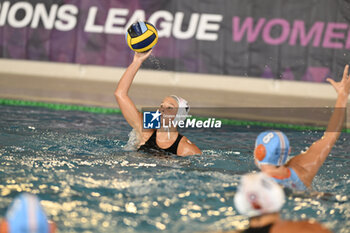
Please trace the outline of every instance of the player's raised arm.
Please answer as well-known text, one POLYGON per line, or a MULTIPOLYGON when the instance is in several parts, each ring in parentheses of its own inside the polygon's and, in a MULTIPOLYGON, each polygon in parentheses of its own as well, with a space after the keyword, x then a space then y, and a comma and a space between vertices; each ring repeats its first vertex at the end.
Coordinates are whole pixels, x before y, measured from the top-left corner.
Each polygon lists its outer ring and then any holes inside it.
POLYGON ((345 117, 348 98, 350 90, 349 67, 350 66, 346 65, 344 71, 342 79, 340 82, 336 82, 328 77, 327 81, 330 82, 335 89, 338 95, 335 106, 334 110, 328 124, 327 129, 324 134, 322 138, 312 144, 306 152, 299 155, 291 159, 289 163, 292 166, 298 166, 303 168, 307 171, 303 179, 305 184, 310 185, 313 179, 324 162, 328 156, 331 150, 341 133, 345 117))
POLYGON ((142 127, 142 118, 141 114, 137 109, 134 103, 128 95, 128 92, 131 85, 137 72, 141 66, 143 62, 150 56, 151 50, 146 53, 135 53, 133 61, 126 70, 120 80, 118 84, 114 94, 121 110, 124 117, 131 127, 138 131, 140 134, 142 127))
POLYGON ((335 105, 335 109, 331 117, 326 131, 323 138, 320 140, 326 141, 333 146, 340 135, 343 124, 345 119, 346 109, 348 98, 350 91, 350 84, 349 65, 346 65, 344 69, 342 80, 339 82, 335 82, 333 79, 329 78, 326 80, 331 83, 338 95, 337 100, 335 105))

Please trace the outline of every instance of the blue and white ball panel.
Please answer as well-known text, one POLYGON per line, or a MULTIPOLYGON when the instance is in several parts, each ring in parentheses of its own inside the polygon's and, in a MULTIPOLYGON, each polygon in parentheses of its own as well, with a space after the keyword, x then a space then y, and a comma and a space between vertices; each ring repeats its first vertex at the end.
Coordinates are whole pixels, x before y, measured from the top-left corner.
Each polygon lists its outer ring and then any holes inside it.
POLYGON ((132 25, 134 31, 137 36, 139 36, 143 34, 142 29, 141 31, 140 23, 137 23, 132 25))
POLYGON ((256 140, 256 146, 260 144, 264 145, 266 150, 266 154, 263 160, 261 161, 257 161, 261 164, 269 164, 279 166, 284 165, 286 162, 288 157, 290 145, 289 146, 289 141, 285 134, 279 131, 265 131, 258 136, 256 140))
POLYGON ((132 35, 132 38, 140 36, 145 33, 148 29, 145 23, 143 22, 138 22, 133 24, 131 25, 133 26, 131 26, 135 34, 136 35, 132 35))
POLYGON ((148 29, 145 23, 143 22, 139 22, 139 25, 141 29, 142 33, 141 34, 145 33, 148 29))

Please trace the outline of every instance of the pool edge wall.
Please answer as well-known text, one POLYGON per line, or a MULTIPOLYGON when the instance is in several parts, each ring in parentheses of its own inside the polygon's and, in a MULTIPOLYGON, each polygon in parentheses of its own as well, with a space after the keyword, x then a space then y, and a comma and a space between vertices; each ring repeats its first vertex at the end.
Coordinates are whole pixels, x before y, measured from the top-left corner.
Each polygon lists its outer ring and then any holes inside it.
MULTIPOLYGON (((211 109, 219 107, 228 108, 256 107, 260 108, 269 107, 291 107, 295 108, 314 107, 333 107, 337 96, 332 86, 325 83, 313 83, 298 81, 291 81, 246 77, 212 75, 204 74, 182 73, 166 71, 157 71, 141 69, 138 73, 130 90, 130 95, 138 107, 149 106, 158 106, 162 99, 166 96, 173 94, 181 96, 189 101, 192 109, 198 107, 211 109)), ((13 99, 94 106, 113 108, 118 108, 113 94, 118 81, 126 68, 120 68, 86 65, 20 60, 0 59, 0 98, 13 99)), ((225 114, 216 109, 209 114, 214 117, 241 118, 239 119, 274 121, 290 123, 291 119, 295 123, 307 123, 300 119, 292 119, 263 116, 256 114, 240 114, 233 111, 225 114)), ((350 128, 349 108, 348 107, 346 128, 350 128)))

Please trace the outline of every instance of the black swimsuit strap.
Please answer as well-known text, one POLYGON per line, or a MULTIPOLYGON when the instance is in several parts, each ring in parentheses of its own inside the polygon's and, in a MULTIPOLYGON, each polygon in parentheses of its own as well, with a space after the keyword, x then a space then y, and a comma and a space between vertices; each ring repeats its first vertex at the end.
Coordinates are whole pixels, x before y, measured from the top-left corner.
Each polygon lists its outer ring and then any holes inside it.
POLYGON ((183 136, 184 135, 182 135, 178 133, 178 135, 175 142, 168 148, 166 150, 174 154, 178 154, 177 153, 178 146, 183 136))
POLYGON ((272 224, 268 224, 270 225, 265 225, 267 226, 253 228, 251 227, 243 231, 242 233, 269 233, 271 228, 274 225, 272 224))
POLYGON ((151 136, 146 142, 144 145, 140 146, 139 151, 149 151, 150 149, 155 150, 167 152, 174 154, 177 154, 177 151, 179 143, 183 136, 184 135, 178 134, 178 135, 174 143, 169 147, 165 149, 159 147, 156 142, 156 131, 157 133, 156 129, 151 136))
POLYGON ((158 146, 156 142, 156 134, 157 130, 155 130, 152 134, 150 138, 148 139, 144 145, 145 146, 157 148, 158 146))
POLYGON ((150 142, 154 142, 156 145, 156 134, 157 130, 155 130, 152 134, 150 138, 148 139, 146 143, 150 142))

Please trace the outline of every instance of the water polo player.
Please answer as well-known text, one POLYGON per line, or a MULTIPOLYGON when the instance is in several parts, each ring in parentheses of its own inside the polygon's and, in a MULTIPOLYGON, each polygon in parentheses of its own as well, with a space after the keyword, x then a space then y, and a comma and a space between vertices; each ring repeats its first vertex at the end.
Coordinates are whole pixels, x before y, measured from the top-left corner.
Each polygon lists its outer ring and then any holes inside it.
POLYGON ((350 90, 349 67, 348 64, 344 70, 342 80, 338 82, 328 78, 327 81, 331 83, 338 95, 336 102, 334 111, 329 121, 326 131, 321 139, 313 143, 308 150, 294 157, 287 162, 287 158, 290 152, 289 142, 287 137, 282 132, 276 131, 267 131, 260 134, 256 140, 254 153, 255 163, 262 171, 275 179, 275 181, 287 187, 300 190, 305 190, 311 186, 313 179, 328 156, 332 148, 340 135, 345 116, 347 102, 350 90))
POLYGON ((330 231, 317 222, 305 220, 301 221, 282 220, 279 213, 283 206, 285 201, 285 195, 282 188, 272 179, 264 173, 252 173, 243 176, 234 199, 235 206, 239 213, 248 217, 249 217, 249 228, 240 232, 263 233, 277 233, 281 232, 286 233, 292 233, 296 232, 301 233, 308 233, 312 232, 323 233, 329 233, 330 231))
MULTIPOLYGON (((126 70, 119 82, 115 92, 116 99, 123 114, 126 120, 136 133, 138 141, 137 144, 138 150, 150 152, 161 152, 170 153, 182 156, 201 154, 201 150, 184 136, 178 133, 177 129, 172 124, 162 125, 160 129, 143 129, 143 122, 142 115, 138 110, 128 94, 129 89, 137 72, 141 65, 150 55, 151 51, 146 52, 148 53, 135 53, 133 61, 126 70)), ((163 119, 168 117, 164 122, 173 122, 181 120, 184 120, 189 111, 189 107, 186 100, 176 96, 167 96, 162 102, 159 109, 163 119)))

